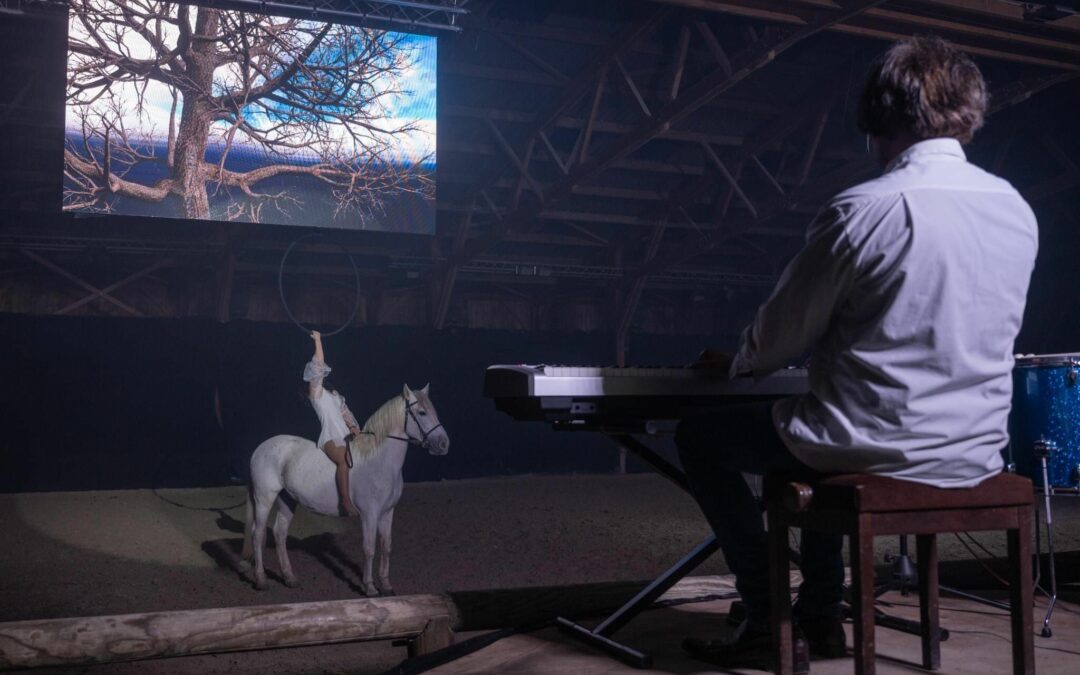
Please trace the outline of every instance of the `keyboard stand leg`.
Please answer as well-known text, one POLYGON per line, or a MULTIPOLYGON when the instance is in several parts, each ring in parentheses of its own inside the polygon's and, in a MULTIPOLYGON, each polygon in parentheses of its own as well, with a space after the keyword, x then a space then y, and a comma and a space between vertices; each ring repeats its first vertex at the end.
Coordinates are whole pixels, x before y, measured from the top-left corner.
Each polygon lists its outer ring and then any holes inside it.
MULTIPOLYGON (((592 630, 561 617, 557 619, 557 627, 567 635, 580 640, 636 668, 649 668, 652 663, 652 656, 610 639, 614 633, 647 608, 662 595, 719 549, 715 536, 710 536, 592 630)), ((659 473, 689 493, 689 486, 684 472, 629 434, 607 433, 610 438, 639 457, 659 473)))
POLYGON ((630 450, 658 473, 673 482, 689 494, 690 490, 685 473, 680 469, 665 459, 650 448, 628 434, 618 433, 608 433, 608 437, 621 446, 630 450))
POLYGON ((561 617, 557 619, 557 626, 566 634, 593 646, 638 669, 651 667, 652 656, 609 639, 609 637, 643 611, 668 590, 717 551, 719 547, 714 536, 710 536, 679 561, 593 629, 588 629, 561 617))

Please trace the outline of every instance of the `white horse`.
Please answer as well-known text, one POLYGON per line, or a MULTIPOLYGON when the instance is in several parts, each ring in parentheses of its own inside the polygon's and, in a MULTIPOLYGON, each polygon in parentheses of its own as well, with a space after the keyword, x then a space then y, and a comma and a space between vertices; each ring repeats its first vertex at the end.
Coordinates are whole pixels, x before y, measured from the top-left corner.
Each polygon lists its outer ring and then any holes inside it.
MULTIPOLYGON (((417 444, 428 449, 431 455, 446 455, 449 447, 449 438, 428 395, 428 386, 415 392, 406 385, 401 395, 388 400, 364 423, 363 432, 350 443, 349 451, 353 460, 350 472, 350 489, 353 502, 361 512, 362 538, 362 581, 364 593, 369 596, 379 595, 372 577, 377 535, 382 554, 379 567, 379 587, 387 596, 393 593, 389 578, 389 562, 393 513, 403 489, 402 469, 408 444, 417 444)), ((284 490, 307 509, 325 515, 338 516, 339 501, 334 479, 334 464, 314 442, 297 436, 279 435, 266 440, 257 447, 250 461, 251 483, 248 496, 243 558, 248 561, 254 552, 255 588, 264 589, 267 585, 263 559, 267 520, 272 507, 278 505, 273 529, 280 570, 288 587, 299 585, 287 555, 286 544, 289 525, 294 514, 293 505, 280 493, 284 490)))

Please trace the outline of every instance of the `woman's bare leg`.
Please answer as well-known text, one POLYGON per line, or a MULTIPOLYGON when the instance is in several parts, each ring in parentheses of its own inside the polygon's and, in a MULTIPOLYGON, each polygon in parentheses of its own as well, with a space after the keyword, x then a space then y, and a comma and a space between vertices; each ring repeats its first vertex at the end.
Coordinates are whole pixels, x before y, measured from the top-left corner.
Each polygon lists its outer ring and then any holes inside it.
POLYGON ((361 516, 360 512, 353 503, 349 487, 349 468, 346 455, 348 451, 345 446, 338 445, 331 441, 327 441, 324 445, 323 450, 336 465, 335 480, 338 492, 340 509, 348 516, 352 517, 361 516))

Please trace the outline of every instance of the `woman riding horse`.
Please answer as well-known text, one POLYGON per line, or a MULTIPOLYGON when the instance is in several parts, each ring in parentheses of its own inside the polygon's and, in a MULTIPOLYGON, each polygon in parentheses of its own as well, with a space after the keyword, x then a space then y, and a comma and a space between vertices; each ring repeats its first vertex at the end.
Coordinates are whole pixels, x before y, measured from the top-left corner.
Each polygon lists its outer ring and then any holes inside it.
POLYGON ((325 363, 321 335, 318 331, 312 331, 311 336, 315 344, 315 350, 312 360, 305 365, 303 380, 309 384, 308 396, 321 425, 321 432, 317 444, 336 465, 336 483, 339 499, 339 509, 342 515, 353 517, 361 515, 350 496, 349 483, 349 469, 352 464, 348 444, 351 437, 360 433, 359 425, 345 403, 345 398, 335 391, 324 387, 324 378, 331 373, 331 368, 325 363))

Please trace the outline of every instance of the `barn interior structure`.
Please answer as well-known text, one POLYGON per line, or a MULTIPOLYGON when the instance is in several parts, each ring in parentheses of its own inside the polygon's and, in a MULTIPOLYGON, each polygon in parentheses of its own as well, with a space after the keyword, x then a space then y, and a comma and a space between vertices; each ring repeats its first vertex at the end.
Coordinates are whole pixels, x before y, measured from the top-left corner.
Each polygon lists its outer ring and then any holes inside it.
MULTIPOLYGON (((0 355, 4 384, 0 484, 5 551, 0 554, 0 669, 35 667, 50 673, 634 672, 628 660, 550 626, 555 615, 573 615, 591 627, 711 534, 693 500, 633 450, 644 441, 667 466, 678 464, 670 426, 613 439, 602 427, 578 430, 508 416, 485 390, 485 370, 498 363, 639 369, 685 367, 706 347, 733 352, 829 198, 882 172, 856 122, 869 64, 894 42, 930 34, 949 41, 979 66, 990 92, 985 124, 964 148, 969 162, 1011 182, 1038 218, 1038 253, 1014 353, 1064 356, 1074 385, 1080 357, 1080 123, 1080 3, 1076 0, 347 0, 194 0, 186 6, 147 0, 0 0, 0 355), (162 5, 190 16, 268 16, 421 36, 438 46, 429 88, 437 94, 423 223, 407 208, 346 204, 330 219, 284 196, 287 180, 255 191, 237 181, 241 207, 214 207, 227 159, 210 189, 211 213, 196 217, 179 187, 146 207, 132 172, 93 187, 90 173, 154 162, 123 128, 131 109, 100 116, 101 136, 76 148, 72 66, 106 44, 81 18, 101 10, 162 50, 150 55, 122 49, 104 59, 101 72, 163 81, 178 57, 152 19, 162 5), (361 421, 388 399, 424 389, 452 443, 444 456, 413 447, 405 457, 394 544, 396 597, 365 598, 356 521, 299 512, 289 537, 300 587, 285 585, 268 553, 269 588, 257 594, 240 556, 253 451, 279 433, 315 440, 321 431, 300 375, 312 354, 311 330, 322 330, 333 379, 361 421), (97 655, 20 642, 17 631, 38 620, 64 645, 120 616, 141 616, 125 626, 179 625, 180 638, 108 637, 97 655), (317 604, 328 624, 371 627, 370 616, 405 617, 412 597, 455 606, 412 627, 301 636, 302 605, 317 604), (220 621, 248 632, 199 647, 207 609, 284 607, 276 636, 260 643, 246 613, 220 621)), ((942 672, 1014 672, 1010 642, 1006 541, 1000 534, 940 535, 941 583, 998 601, 997 607, 942 593, 942 672)), ((1034 662, 1040 672, 1075 672, 1080 659, 1080 487, 1035 492, 1034 662), (1052 631, 1044 629, 1052 573, 1056 602, 1052 631), (1051 501, 1054 554, 1045 551, 1051 501)), ((705 626, 722 632, 735 592, 722 555, 716 552, 616 635, 650 653, 657 672, 718 672, 682 653, 680 640, 705 626)), ((919 671, 918 638, 878 624, 880 672, 919 671)), ((1066 389, 1057 452, 1080 471, 1080 389, 1066 389)), ((918 596, 892 591, 879 606, 919 623, 918 596)), ((876 559, 886 577, 898 538, 881 537, 876 559)), ((813 663, 813 672, 850 672, 850 656, 813 663)), ((343 109, 336 102, 307 115, 310 132, 343 109)), ((186 41, 199 45, 210 20, 200 18, 186 41)), ((176 94, 169 119, 181 124, 176 94)))

